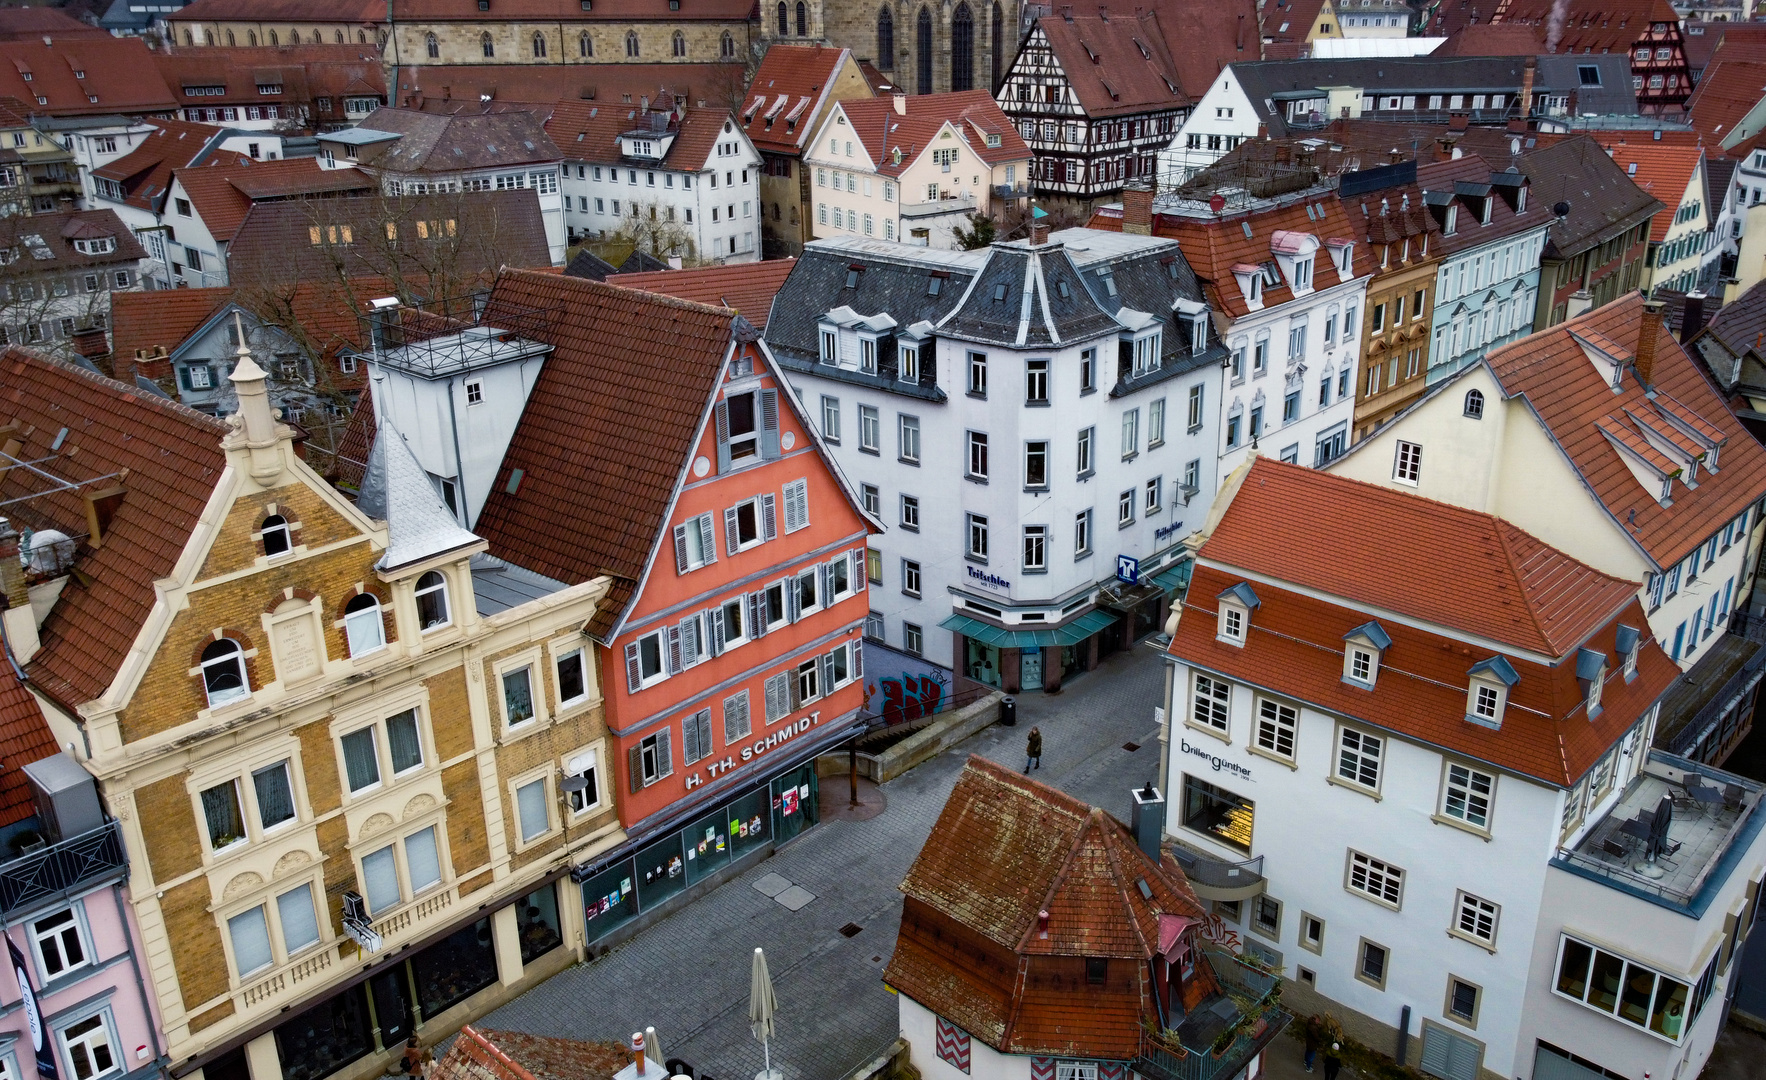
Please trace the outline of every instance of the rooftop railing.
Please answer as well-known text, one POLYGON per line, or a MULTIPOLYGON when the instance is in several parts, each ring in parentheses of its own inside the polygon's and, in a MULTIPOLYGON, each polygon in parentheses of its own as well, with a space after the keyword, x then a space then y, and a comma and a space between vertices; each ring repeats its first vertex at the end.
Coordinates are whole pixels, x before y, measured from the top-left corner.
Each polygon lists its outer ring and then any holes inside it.
POLYGON ((100 827, 0 865, 0 912, 7 912, 66 895, 103 877, 124 872, 127 866, 127 858, 118 823, 112 820, 100 827))

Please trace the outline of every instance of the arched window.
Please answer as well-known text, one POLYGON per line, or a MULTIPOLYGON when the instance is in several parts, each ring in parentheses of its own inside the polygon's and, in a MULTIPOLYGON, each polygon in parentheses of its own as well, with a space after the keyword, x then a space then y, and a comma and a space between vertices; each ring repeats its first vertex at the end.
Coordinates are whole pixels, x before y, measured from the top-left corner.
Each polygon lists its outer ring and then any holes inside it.
POLYGON ((290 41, 291 45, 298 45, 301 41, 301 37, 298 28, 292 28, 290 34, 290 41))
POLYGON ((451 622, 451 617, 446 579, 437 571, 431 571, 422 575, 418 580, 415 593, 420 629, 424 631, 445 626, 451 622))
POLYGON ((686 54, 686 41, 683 33, 677 30, 672 37, 672 55, 676 57, 684 57, 686 54))
POLYGON ((916 30, 917 78, 917 92, 923 94, 931 94, 933 86, 933 27, 932 18, 928 8, 922 7, 918 16, 916 30))
POLYGON ((951 32, 950 91, 967 91, 974 88, 974 30, 972 13, 967 3, 958 3, 952 18, 951 32))
POLYGON ((381 606, 375 595, 364 593, 355 597, 346 605, 344 618, 347 641, 350 657, 359 657, 376 651, 386 646, 381 606))
POLYGON ((807 6, 802 0, 796 4, 795 14, 796 34, 800 37, 808 36, 807 6))
MULTIPOLYGON (((189 29, 185 29, 183 33, 184 39, 184 44, 187 46, 193 46, 193 37, 192 33, 189 29)), ((783 12, 783 4, 781 4, 781 12, 783 12)))
POLYGON ((788 5, 782 0, 777 4, 777 31, 779 36, 783 37, 789 35, 789 22, 788 5))
POLYGON ((260 530, 264 554, 269 557, 274 557, 290 551, 292 546, 290 529, 285 518, 279 515, 270 515, 263 520, 260 530))
POLYGON ((1003 75, 1002 67, 1003 61, 1003 13, 1000 3, 993 3, 990 31, 991 88, 997 88, 1002 85, 1003 75))
POLYGON ((270 46, 275 46, 279 45, 279 38, 277 32, 273 29, 268 32, 268 41, 270 46))
MULTIPOLYGON (((214 42, 214 37, 213 32, 205 29, 204 36, 205 45, 213 46, 214 42)), ((1656 77, 1656 81, 1659 85, 1660 80, 1660 76, 1656 77)))
POLYGON ((532 44, 532 53, 535 58, 544 58, 547 54, 547 47, 545 37, 541 34, 537 33, 533 35, 532 44))
POLYGON ((894 30, 892 13, 887 6, 880 10, 877 22, 876 64, 880 70, 888 71, 893 69, 894 47, 894 30))
POLYGON ((491 37, 488 32, 481 33, 481 52, 483 57, 487 58, 491 58, 495 57, 494 44, 491 37))
POLYGON ((248 40, 248 45, 254 47, 259 43, 255 31, 248 30, 247 36, 248 40))
POLYGON ((1481 391, 1474 389, 1467 391, 1464 401, 1464 415, 1469 418, 1481 419, 1483 415, 1485 402, 1481 391))
POLYGON ((726 60, 735 58, 735 45, 733 37, 727 30, 723 34, 720 40, 720 58, 726 60))
POLYGON ((627 33, 625 43, 627 56, 634 58, 640 56, 640 48, 638 36, 634 30, 627 33))
POLYGON ((341 29, 334 30, 334 41, 338 44, 342 44, 345 42, 344 33, 341 29))
POLYGON ((428 33, 425 37, 425 43, 426 53, 429 58, 439 58, 439 43, 436 35, 432 33, 428 33))
POLYGON ((314 30, 311 36, 311 43, 316 45, 322 43, 322 36, 320 31, 314 30))
POLYGON ((358 44, 366 44, 366 36, 365 31, 358 30, 357 34, 358 44))
POLYGON ((230 639, 220 639, 209 644, 202 653, 200 666, 209 707, 217 707, 247 697, 250 692, 244 660, 244 652, 238 643, 230 639))
POLYGON ((586 31, 579 35, 579 56, 585 58, 589 58, 593 56, 593 45, 591 37, 586 31))
POLYGON ((225 32, 226 34, 227 43, 230 47, 236 45, 235 35, 233 31, 229 29, 225 32))

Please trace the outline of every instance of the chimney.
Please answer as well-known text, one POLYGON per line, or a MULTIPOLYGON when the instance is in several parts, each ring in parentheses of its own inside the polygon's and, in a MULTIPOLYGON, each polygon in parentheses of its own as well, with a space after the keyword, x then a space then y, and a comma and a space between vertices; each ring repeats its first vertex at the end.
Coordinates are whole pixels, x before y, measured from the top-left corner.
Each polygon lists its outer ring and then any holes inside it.
MULTIPOLYGON (((1047 244, 1050 228, 1047 224, 1040 222, 1032 222, 1028 228, 1028 242, 1030 246, 1040 246, 1047 244)), ((1125 222, 1123 231, 1130 231, 1125 222)))
POLYGON ((1521 92, 1521 115, 1523 119, 1530 116, 1531 112, 1536 71, 1536 57, 1528 56, 1525 60, 1521 92))
POLYGON ((1159 862, 1166 814, 1165 800, 1149 780, 1142 788, 1132 793, 1131 828, 1139 848, 1155 862, 1159 862))
POLYGON ((633 1032, 631 1039, 631 1043, 635 1056, 635 1075, 641 1077, 647 1072, 646 1057, 646 1046, 643 1032, 633 1032))
POLYGON ((1037 924, 1038 936, 1043 939, 1047 938, 1049 933, 1050 913, 1045 909, 1038 911, 1037 920, 1037 924))
POLYGON ((1643 303, 1643 313, 1634 362, 1634 370, 1639 381, 1646 390, 1653 387, 1653 367, 1655 358, 1657 338, 1662 326, 1662 318, 1665 305, 1663 301, 1650 299, 1643 303))
POLYGON ((907 96, 905 92, 896 92, 892 94, 892 101, 894 112, 898 115, 906 116, 907 112, 907 96))
POLYGON ((111 351, 103 328, 90 327, 78 330, 72 335, 72 345, 77 354, 91 361, 102 370, 112 371, 109 361, 111 351))
POLYGON ((1143 181, 1126 183, 1123 192, 1123 207, 1122 232, 1127 234, 1151 236, 1154 195, 1153 185, 1143 181))
POLYGON ((1450 133, 1436 138, 1438 146, 1436 161, 1449 161, 1454 159, 1454 148, 1460 136, 1455 133, 1450 133))
POLYGON ((1679 340, 1684 345, 1702 329, 1705 323, 1704 293, 1696 289, 1686 293, 1683 302, 1679 340))
POLYGON ((4 636, 15 660, 20 664, 28 663, 39 647, 38 626, 29 598, 29 591, 24 569, 19 557, 20 536, 5 518, 0 518, 0 589, 4 594, 6 609, 2 617, 4 636))

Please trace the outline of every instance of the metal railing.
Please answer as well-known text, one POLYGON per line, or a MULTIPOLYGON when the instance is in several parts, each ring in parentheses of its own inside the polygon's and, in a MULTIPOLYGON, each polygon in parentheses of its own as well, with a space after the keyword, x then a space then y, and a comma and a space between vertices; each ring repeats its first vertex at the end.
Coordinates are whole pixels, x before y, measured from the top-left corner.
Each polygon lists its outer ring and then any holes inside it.
MULTIPOLYGON (((1755 652, 1723 685, 1719 690, 1708 698, 1704 706, 1670 738, 1667 750, 1677 755, 1687 755, 1694 750, 1707 730, 1719 723, 1730 709, 1744 706, 1740 701, 1747 686, 1760 680, 1762 667, 1766 665, 1766 648, 1755 652)), ((1766 620, 1755 619, 1750 623, 1744 620, 1738 635, 1748 640, 1757 642, 1762 641, 1761 632, 1766 629, 1766 620)))
POLYGON ((1232 954, 1205 948, 1205 956, 1231 999, 1242 1003, 1248 999, 1253 1003, 1248 1010, 1241 1005, 1239 1019, 1228 1030, 1230 1038, 1224 1045, 1205 1047, 1185 1046, 1174 1031, 1159 1033, 1143 1030, 1139 1052, 1131 1067, 1151 1080, 1218 1080, 1236 1075, 1287 1026, 1293 1017, 1271 999, 1280 978, 1255 968, 1232 954))
POLYGON ((126 870, 127 858, 118 823, 111 821, 100 827, 0 865, 0 911, 9 912, 29 904, 64 895, 99 878, 126 870))

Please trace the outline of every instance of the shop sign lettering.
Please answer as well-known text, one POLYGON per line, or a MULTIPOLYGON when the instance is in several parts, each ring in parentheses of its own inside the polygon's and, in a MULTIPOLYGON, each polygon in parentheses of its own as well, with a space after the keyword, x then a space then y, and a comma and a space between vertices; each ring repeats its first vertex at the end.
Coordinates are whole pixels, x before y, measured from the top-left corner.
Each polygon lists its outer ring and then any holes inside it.
POLYGON ((1199 758, 1203 761, 1209 763, 1214 772, 1225 772, 1232 776, 1249 781, 1253 779, 1249 768, 1212 754, 1205 747, 1189 744, 1186 739, 1180 739, 1181 751, 1199 758))
MULTIPOLYGON (((819 722, 819 709, 794 722, 787 723, 762 737, 757 737, 751 744, 743 745, 740 750, 740 761, 746 763, 794 738, 807 732, 819 722)), ((705 767, 706 776, 714 778, 738 765, 737 759, 733 756, 727 756, 722 761, 707 763, 705 767)), ((685 788, 690 791, 707 781, 696 771, 684 777, 685 788)))
POLYGON ((1161 541, 1181 531, 1184 525, 1183 520, 1177 520, 1168 525, 1162 526, 1155 530, 1155 535, 1156 541, 1161 541))
POLYGON ((1012 587, 1010 581, 972 565, 966 567, 968 577, 973 581, 984 586, 1009 591, 1012 587))

